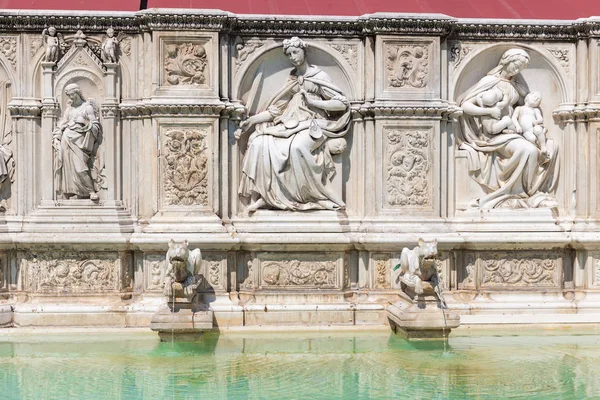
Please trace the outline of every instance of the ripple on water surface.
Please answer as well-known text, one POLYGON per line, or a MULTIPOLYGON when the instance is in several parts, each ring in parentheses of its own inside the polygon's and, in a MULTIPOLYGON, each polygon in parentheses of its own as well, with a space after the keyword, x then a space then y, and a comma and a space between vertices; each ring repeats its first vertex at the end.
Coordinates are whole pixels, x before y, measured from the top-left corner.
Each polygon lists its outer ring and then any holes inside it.
POLYGON ((451 338, 447 349, 439 342, 407 342, 386 333, 376 332, 355 334, 289 334, 207 335, 201 343, 159 343, 154 336, 134 334, 111 338, 107 336, 29 338, 0 342, 0 385, 3 399, 227 399, 289 399, 482 398, 600 398, 600 380, 596 377, 600 367, 600 336, 537 336, 459 337, 451 338))

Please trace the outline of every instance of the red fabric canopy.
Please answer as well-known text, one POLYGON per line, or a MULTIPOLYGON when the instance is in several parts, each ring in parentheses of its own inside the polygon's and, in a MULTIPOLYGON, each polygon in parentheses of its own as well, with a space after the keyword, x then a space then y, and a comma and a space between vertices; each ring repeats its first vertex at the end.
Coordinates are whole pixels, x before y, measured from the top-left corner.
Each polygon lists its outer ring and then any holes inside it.
MULTIPOLYGON (((593 16, 600 16, 600 0, 449 0, 228 0, 147 0, 147 8, 186 8, 217 9, 244 14, 325 15, 355 16, 377 12, 440 13, 459 18, 500 18, 523 19, 574 19, 593 16)), ((141 0, 0 0, 0 9, 44 9, 133 11, 140 10, 141 0)))

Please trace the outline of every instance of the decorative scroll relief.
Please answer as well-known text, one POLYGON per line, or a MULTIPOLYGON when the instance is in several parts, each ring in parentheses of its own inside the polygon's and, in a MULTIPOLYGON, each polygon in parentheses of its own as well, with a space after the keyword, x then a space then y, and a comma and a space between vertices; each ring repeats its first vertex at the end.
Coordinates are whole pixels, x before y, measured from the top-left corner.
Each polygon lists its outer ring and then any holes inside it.
POLYGON ((164 274, 166 270, 165 261, 165 257, 164 253, 148 253, 144 255, 144 268, 146 279, 146 289, 150 291, 162 291, 163 287, 164 279, 164 274))
POLYGON ((36 55, 40 48, 42 48, 44 44, 41 38, 35 38, 31 40, 30 45, 30 57, 32 58, 36 55))
POLYGON ((207 73, 207 56, 205 48, 202 44, 194 43, 183 43, 179 44, 165 44, 164 70, 166 85, 180 85, 203 86, 207 84, 208 80, 207 73))
POLYGON ((25 271, 31 290, 40 293, 65 292, 74 293, 113 291, 118 289, 118 272, 121 261, 117 252, 54 252, 23 252, 19 254, 21 272, 25 271))
POLYGON ((241 38, 237 38, 235 45, 236 52, 235 59, 235 72, 237 73, 239 70, 245 63, 248 59, 256 50, 265 45, 266 42, 259 39, 249 39, 245 41, 241 38))
POLYGON ((355 72, 357 70, 358 60, 358 46, 354 44, 330 44, 329 46, 341 54, 355 72))
POLYGON ((566 72, 569 72, 569 49, 557 48, 547 48, 548 51, 559 61, 560 65, 564 68, 566 72))
POLYGON ((418 88, 422 88, 427 87, 429 71, 429 48, 425 45, 409 45, 389 44, 386 49, 387 86, 393 88, 403 88, 407 87, 418 88))
POLYGON ((341 288, 343 276, 343 258, 329 255, 314 255, 310 256, 302 253, 286 253, 285 256, 274 253, 270 253, 261 257, 259 264, 260 284, 261 288, 272 287, 335 289, 341 288))
POLYGON ((462 278, 459 285, 459 289, 471 289, 476 287, 476 268, 477 258, 475 253, 471 252, 467 252, 463 254, 464 269, 460 273, 462 278))
POLYGON ((132 38, 129 36, 124 36, 120 43, 120 47, 122 52, 125 56, 129 57, 131 56, 131 52, 132 38))
POLYGON ((164 203, 168 206, 208 206, 208 168, 209 152, 207 146, 208 128, 200 129, 170 128, 164 132, 165 142, 161 149, 163 162, 163 173, 164 203))
POLYGON ((373 287, 376 289, 390 289, 390 275, 391 277, 390 268, 390 261, 389 257, 383 259, 384 255, 378 255, 373 261, 375 266, 374 273, 375 271, 373 287))
POLYGON ((202 267, 202 273, 205 278, 202 288, 203 290, 217 289, 224 290, 226 285, 227 262, 227 258, 220 253, 212 253, 206 252, 203 254, 202 267))
POLYGON ((594 266, 593 275, 593 285, 596 286, 600 286, 600 260, 598 259, 594 259, 593 268, 594 266))
POLYGON ((387 207, 396 208, 430 208, 432 204, 432 156, 430 132, 426 130, 385 129, 385 162, 386 166, 385 173, 385 203, 387 207))
POLYGON ((11 65, 13 70, 16 71, 16 56, 17 40, 15 37, 7 36, 0 36, 0 51, 4 55, 11 65))
POLYGON ((481 261, 481 288, 531 287, 560 287, 561 283, 559 278, 561 270, 558 260, 558 254, 554 252, 486 252, 480 254, 481 261))
POLYGON ((450 48, 450 61, 452 64, 453 68, 457 68, 462 62, 468 54, 472 51, 471 47, 464 46, 459 43, 453 43, 450 48))

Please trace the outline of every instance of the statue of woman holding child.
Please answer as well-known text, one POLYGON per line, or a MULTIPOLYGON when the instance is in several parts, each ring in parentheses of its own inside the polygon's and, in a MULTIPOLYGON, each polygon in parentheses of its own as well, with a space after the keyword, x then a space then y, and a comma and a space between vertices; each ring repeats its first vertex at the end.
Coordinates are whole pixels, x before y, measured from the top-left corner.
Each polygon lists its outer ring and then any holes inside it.
POLYGON ((475 201, 474 206, 485 208, 523 208, 554 207, 558 205, 552 194, 556 187, 558 175, 558 149, 553 140, 545 138, 547 130, 543 124, 543 119, 539 106, 542 100, 540 94, 536 92, 528 93, 526 88, 517 82, 515 78, 528 65, 530 58, 528 53, 522 49, 515 48, 507 51, 503 54, 497 67, 493 69, 475 85, 466 91, 457 101, 462 110, 460 148, 467 151, 470 175, 485 190, 485 195, 475 201))

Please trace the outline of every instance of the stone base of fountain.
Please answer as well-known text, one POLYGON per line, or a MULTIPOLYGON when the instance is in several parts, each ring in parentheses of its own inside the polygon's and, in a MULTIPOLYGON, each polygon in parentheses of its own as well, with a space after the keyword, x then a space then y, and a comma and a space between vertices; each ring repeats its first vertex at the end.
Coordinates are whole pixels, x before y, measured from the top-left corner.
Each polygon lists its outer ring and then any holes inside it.
POLYGON ((201 339, 204 333, 213 329, 213 311, 209 310, 205 304, 195 305, 186 300, 180 299, 183 301, 176 301, 170 304, 153 315, 150 325, 151 330, 158 332, 161 341, 166 342, 172 341, 179 342, 184 342, 197 341, 201 339))
POLYGON ((451 313, 441 307, 441 303, 436 295, 433 286, 428 282, 423 282, 424 289, 423 294, 417 295, 410 287, 405 287, 404 290, 409 297, 412 304, 407 304, 406 300, 401 300, 387 307, 388 318, 393 331, 398 334, 410 339, 443 339, 447 338, 452 329, 457 328, 460 324, 460 317, 456 314, 451 313))

